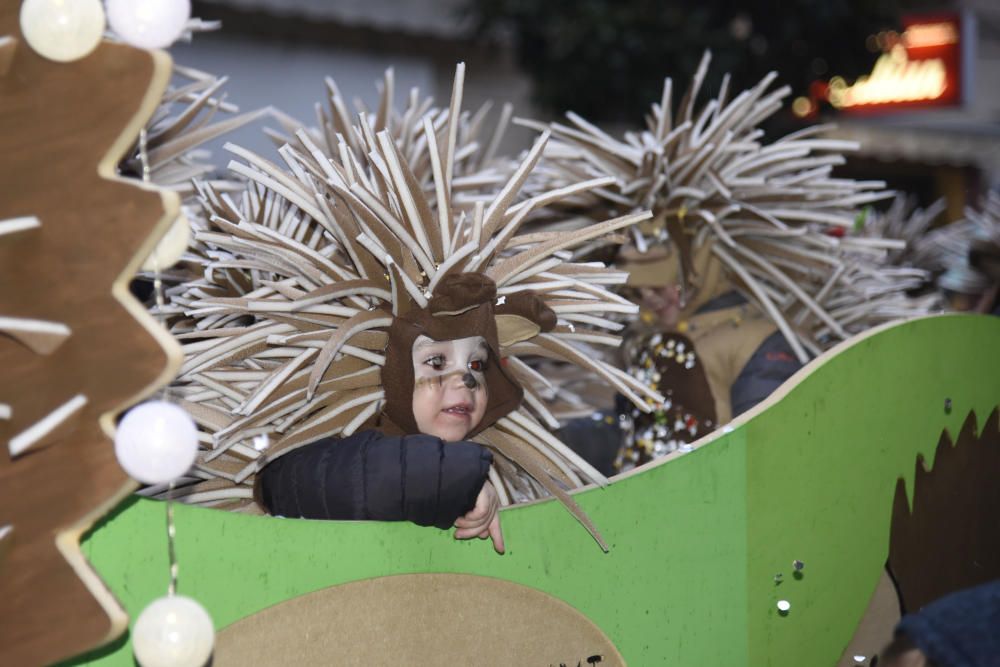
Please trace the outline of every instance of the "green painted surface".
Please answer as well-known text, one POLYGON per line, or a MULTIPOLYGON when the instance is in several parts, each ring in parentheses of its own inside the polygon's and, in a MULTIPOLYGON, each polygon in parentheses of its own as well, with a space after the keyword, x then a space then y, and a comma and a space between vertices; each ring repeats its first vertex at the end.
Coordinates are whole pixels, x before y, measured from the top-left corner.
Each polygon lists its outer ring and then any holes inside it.
MULTIPOLYGON (((203 602, 219 629, 266 606, 327 586, 371 577, 420 572, 461 572, 501 578, 542 590, 573 605, 602 628, 632 665, 821 665, 835 662, 867 603, 885 559, 893 489, 900 474, 911 481, 917 453, 931 454, 944 427, 955 434, 970 409, 983 421, 1000 400, 1000 319, 943 315, 885 329, 825 357, 777 403, 692 452, 577 496, 613 548, 606 555, 557 503, 547 502, 506 510, 502 516, 508 554, 496 556, 487 541, 455 542, 447 532, 404 524, 318 522, 249 517, 179 506, 176 513, 180 591, 203 602), (781 617, 774 606, 779 598, 792 602, 791 613, 781 617), (806 563, 801 578, 792 577, 792 559, 806 563), (952 398, 953 412, 945 414, 944 398, 952 398), (786 576, 779 586, 772 579, 779 571, 786 576)), ((167 573, 163 504, 131 500, 86 539, 83 550, 134 618, 150 600, 166 593, 167 573)), ((134 665, 126 639, 75 664, 134 665)))

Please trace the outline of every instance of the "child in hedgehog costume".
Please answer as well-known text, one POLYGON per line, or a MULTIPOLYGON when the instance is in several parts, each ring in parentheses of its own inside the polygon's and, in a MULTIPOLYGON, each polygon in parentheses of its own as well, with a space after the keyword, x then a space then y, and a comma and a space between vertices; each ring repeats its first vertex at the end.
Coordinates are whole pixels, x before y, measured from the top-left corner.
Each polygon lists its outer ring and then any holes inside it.
POLYGON ((487 447, 467 440, 518 407, 524 392, 505 367, 500 355, 501 332, 506 343, 511 332, 501 323, 514 320, 548 333, 556 326, 556 315, 539 297, 527 291, 497 303, 496 284, 482 273, 461 273, 444 278, 424 308, 415 308, 394 318, 389 328, 384 368, 386 401, 382 412, 370 428, 341 439, 324 438, 273 460, 257 477, 257 501, 271 513, 309 518, 403 520, 446 528, 457 525, 456 537, 491 536, 498 552, 504 551, 497 513, 499 502, 496 490, 487 479, 493 456, 487 447))
POLYGON ((574 262, 567 250, 600 239, 621 242, 614 232, 648 218, 648 213, 631 213, 571 232, 540 229, 518 235, 521 224, 535 209, 609 183, 609 178, 584 179, 512 204, 540 157, 548 136, 544 134, 497 191, 475 190, 490 179, 455 177, 463 135, 461 67, 449 109, 405 114, 402 120, 381 111, 374 121, 362 113, 349 142, 328 132, 322 142, 305 129, 279 151, 288 169, 240 148, 230 148, 247 163, 229 165, 250 180, 238 201, 208 185, 199 186, 204 216, 191 221, 196 230, 190 257, 198 257, 200 276, 170 288, 166 310, 187 357, 172 390, 202 428, 204 446, 194 469, 174 493, 191 502, 246 510, 258 503, 276 514, 322 518, 405 520, 443 527, 458 524, 458 537, 493 535, 499 549, 495 505, 548 495, 557 496, 604 546, 596 530, 566 491, 607 480, 548 431, 558 425, 538 395, 547 381, 519 357, 540 356, 569 362, 601 378, 644 409, 660 395, 591 354, 586 345, 618 345, 617 324, 602 316, 609 312, 633 313, 636 307, 606 289, 626 276, 601 264, 574 262))
POLYGON ((789 88, 768 91, 774 72, 750 89, 731 95, 726 77, 718 94, 699 107, 699 96, 709 61, 707 53, 676 110, 672 107, 670 78, 665 81, 663 96, 647 116, 647 129, 617 139, 572 113, 566 114, 571 124, 522 122, 529 127, 549 129, 554 135, 533 184, 548 190, 579 179, 611 175, 614 184, 562 202, 564 216, 587 220, 648 208, 655 217, 629 230, 634 242, 622 248, 616 265, 630 274, 629 285, 642 293, 649 321, 633 322, 624 362, 630 373, 664 394, 668 400, 649 413, 619 406, 620 418, 595 429, 594 438, 611 444, 621 423, 625 443, 617 468, 622 470, 670 453, 758 403, 812 357, 853 334, 887 320, 928 312, 929 302, 908 300, 906 291, 927 279, 923 270, 888 265, 887 252, 903 245, 894 239, 854 237, 843 233, 855 227, 862 206, 887 197, 882 184, 834 177, 831 171, 856 144, 822 138, 823 126, 807 128, 768 143, 758 125, 779 110, 789 88))

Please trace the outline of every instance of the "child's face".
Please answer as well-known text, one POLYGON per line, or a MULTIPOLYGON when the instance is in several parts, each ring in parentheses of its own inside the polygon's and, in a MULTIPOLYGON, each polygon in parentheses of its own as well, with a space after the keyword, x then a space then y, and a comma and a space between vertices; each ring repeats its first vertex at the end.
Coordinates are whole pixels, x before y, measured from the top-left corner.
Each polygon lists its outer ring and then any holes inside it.
POLYGON ((478 336, 446 341, 436 341, 421 335, 414 342, 412 352, 414 372, 414 386, 412 411, 420 432, 438 437, 446 441, 461 441, 482 419, 486 409, 487 393, 484 374, 489 358, 488 348, 483 337, 478 336))
POLYGON ((642 304, 654 314, 661 329, 668 331, 672 331, 676 328, 684 305, 681 298, 681 287, 675 284, 669 284, 658 288, 646 287, 641 288, 642 304))

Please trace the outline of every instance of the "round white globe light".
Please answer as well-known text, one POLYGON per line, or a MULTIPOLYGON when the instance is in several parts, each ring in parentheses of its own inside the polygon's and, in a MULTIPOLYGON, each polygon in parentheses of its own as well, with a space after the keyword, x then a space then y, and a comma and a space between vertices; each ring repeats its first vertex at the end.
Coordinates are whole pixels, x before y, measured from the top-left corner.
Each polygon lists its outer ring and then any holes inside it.
POLYGON ((182 212, 177 218, 164 236, 160 239, 153 252, 143 263, 142 269, 146 271, 161 271, 172 266, 176 263, 187 248, 190 238, 190 224, 182 212))
POLYGON ((204 667, 211 655, 214 644, 214 627, 209 614, 197 601, 185 596, 175 595, 156 599, 142 611, 132 630, 132 642, 135 658, 142 667, 204 667))
POLYGON ((190 0, 107 0, 108 20, 112 29, 124 41, 131 45, 142 48, 167 48, 181 35, 190 16, 190 0))
POLYGON ((24 0, 21 6, 19 18, 22 33, 29 46, 40 55, 53 61, 66 62, 77 60, 87 55, 95 49, 102 38, 106 23, 104 10, 100 0, 24 0))
POLYGON ((191 417, 177 405, 161 401, 151 401, 131 409, 120 422, 115 437, 115 450, 119 463, 132 478, 147 484, 157 484, 166 483, 184 474, 193 465, 198 449, 197 429, 191 417))

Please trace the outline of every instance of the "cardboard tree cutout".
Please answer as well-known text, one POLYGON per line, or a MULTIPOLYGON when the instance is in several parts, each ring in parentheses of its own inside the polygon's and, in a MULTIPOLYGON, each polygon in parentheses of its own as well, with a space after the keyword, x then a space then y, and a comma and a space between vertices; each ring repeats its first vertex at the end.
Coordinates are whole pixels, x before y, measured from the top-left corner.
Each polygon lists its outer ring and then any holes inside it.
POLYGON ((54 63, 41 58, 21 40, 15 2, 0 8, 0 179, 4 194, 0 204, 0 427, 0 600, 0 663, 19 665, 49 663, 113 639, 125 628, 127 617, 79 551, 80 535, 135 487, 116 461, 112 439, 115 414, 168 381, 180 360, 178 347, 128 293, 127 282, 178 213, 176 196, 140 187, 115 176, 116 166, 156 107, 170 73, 169 57, 107 42, 76 63, 54 63))
POLYGON ((1000 578, 1000 488, 995 482, 1000 466, 1000 408, 989 414, 977 435, 977 416, 970 413, 955 439, 943 432, 934 454, 932 467, 923 456, 915 463, 915 481, 910 495, 901 480, 897 485, 893 506, 889 566, 898 591, 903 613, 915 612, 944 595, 1000 578))

